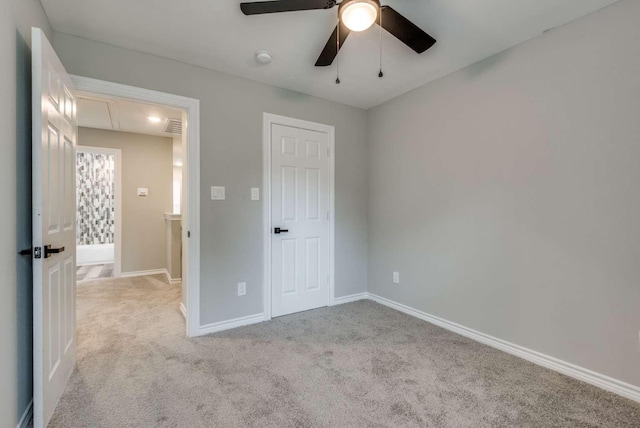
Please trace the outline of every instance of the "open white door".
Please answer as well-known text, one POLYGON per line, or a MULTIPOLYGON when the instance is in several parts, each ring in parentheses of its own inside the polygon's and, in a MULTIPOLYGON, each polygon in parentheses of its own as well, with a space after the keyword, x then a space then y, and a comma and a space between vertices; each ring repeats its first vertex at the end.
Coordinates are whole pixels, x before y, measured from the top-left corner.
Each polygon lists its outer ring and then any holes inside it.
POLYGON ((76 207, 75 196, 76 134, 76 105, 70 78, 42 31, 37 28, 32 28, 32 104, 33 130, 32 153, 33 195, 34 355, 34 428, 46 427, 64 390, 75 364, 76 356, 75 318, 75 229, 76 207))

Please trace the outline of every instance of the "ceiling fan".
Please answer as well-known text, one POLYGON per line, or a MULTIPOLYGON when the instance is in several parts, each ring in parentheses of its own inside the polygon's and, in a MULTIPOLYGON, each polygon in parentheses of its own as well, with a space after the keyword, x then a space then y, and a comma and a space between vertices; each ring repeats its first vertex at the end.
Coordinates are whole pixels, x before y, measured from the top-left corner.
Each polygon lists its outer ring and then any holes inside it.
POLYGON ((331 65, 351 31, 357 32, 366 30, 376 23, 393 35, 417 53, 422 53, 434 45, 436 40, 410 21, 389 6, 381 6, 379 0, 344 0, 339 3, 335 0, 278 0, 258 2, 241 3, 240 8, 245 15, 253 15, 297 11, 307 10, 328 9, 338 6, 338 16, 339 22, 326 44, 315 65, 319 67, 331 65))

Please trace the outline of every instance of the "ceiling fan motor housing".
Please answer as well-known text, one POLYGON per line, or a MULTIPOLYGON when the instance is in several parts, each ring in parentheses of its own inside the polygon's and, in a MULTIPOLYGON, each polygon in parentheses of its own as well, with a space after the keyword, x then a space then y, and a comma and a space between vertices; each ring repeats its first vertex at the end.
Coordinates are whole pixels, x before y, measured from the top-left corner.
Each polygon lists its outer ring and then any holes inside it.
POLYGON ((344 8, 350 4, 357 3, 367 3, 371 4, 377 8, 379 14, 380 6, 380 1, 378 0, 345 0, 338 4, 338 15, 341 16, 341 13, 344 8))

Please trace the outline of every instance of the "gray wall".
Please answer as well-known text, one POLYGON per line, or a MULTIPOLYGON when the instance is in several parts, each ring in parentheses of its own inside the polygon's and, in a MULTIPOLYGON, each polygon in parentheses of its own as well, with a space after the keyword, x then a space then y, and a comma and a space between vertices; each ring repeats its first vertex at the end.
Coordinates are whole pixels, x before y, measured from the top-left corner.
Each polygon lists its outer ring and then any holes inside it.
POLYGON ((162 58, 66 35, 55 33, 53 45, 70 73, 201 99, 201 323, 206 324, 263 312, 262 283, 261 202, 250 201, 250 187, 262 187, 262 113, 267 112, 333 125, 336 129, 336 297, 367 291, 367 190, 366 157, 366 111, 162 58), (227 201, 210 201, 210 188, 213 184, 227 186, 227 201), (247 282, 247 296, 237 297, 237 282, 247 282))
POLYGON ((164 214, 172 211, 173 149, 173 142, 171 138, 87 128, 80 127, 78 131, 78 145, 85 146, 120 149, 122 169, 121 181, 122 223, 122 273, 162 269, 167 268, 166 231, 164 214), (138 187, 145 187, 149 189, 149 196, 145 197, 136 196, 138 187))
POLYGON ((640 1, 626 0, 372 109, 368 115, 370 191, 369 202, 369 291, 440 317, 640 386, 640 349, 637 336, 640 329, 640 192, 640 25, 640 1), (394 269, 401 273, 401 285, 391 283, 394 269))
POLYGON ((31 26, 39 26, 51 37, 51 29, 38 0, 0 0, 0 95, 0 142, 2 149, 0 160, 0 200, 5 202, 0 212, 0 286, 0 405, 0 427, 14 427, 26 409, 32 397, 32 285, 31 260, 17 256, 17 250, 31 246, 31 85, 30 36, 31 26))

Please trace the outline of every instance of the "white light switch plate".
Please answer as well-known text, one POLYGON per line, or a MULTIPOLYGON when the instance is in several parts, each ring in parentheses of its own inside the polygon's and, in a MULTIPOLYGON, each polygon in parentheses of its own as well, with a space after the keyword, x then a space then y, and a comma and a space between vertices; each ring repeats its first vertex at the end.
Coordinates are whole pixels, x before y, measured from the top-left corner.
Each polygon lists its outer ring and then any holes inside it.
POLYGON ((254 187, 252 188, 251 189, 251 200, 252 200, 256 201, 260 199, 260 193, 259 188, 255 187, 254 187))
POLYGON ((400 276, 399 272, 393 272, 393 281, 395 284, 399 284, 400 282, 400 276))
POLYGON ((137 195, 140 196, 148 196, 149 192, 148 188, 137 188, 137 195))
POLYGON ((225 187, 223 186, 211 186, 211 200, 225 200, 226 195, 225 194, 225 187))

